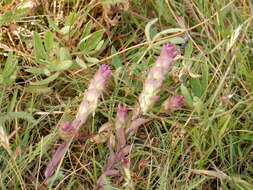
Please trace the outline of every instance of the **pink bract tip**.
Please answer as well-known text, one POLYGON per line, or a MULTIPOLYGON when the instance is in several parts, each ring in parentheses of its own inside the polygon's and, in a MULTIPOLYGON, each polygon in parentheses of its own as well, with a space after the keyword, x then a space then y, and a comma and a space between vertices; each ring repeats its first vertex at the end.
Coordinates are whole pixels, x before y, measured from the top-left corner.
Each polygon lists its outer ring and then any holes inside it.
POLYGON ((180 51, 176 49, 176 46, 175 45, 171 43, 168 43, 164 45, 161 50, 161 56, 165 56, 169 58, 173 58, 172 59, 176 57, 176 56, 180 54, 180 51))
POLYGON ((184 103, 184 97, 180 95, 175 95, 171 97, 166 100, 165 101, 163 105, 165 110, 173 110, 180 109, 184 103))
POLYGON ((101 80, 102 77, 104 79, 107 80, 109 76, 112 71, 108 65, 104 64, 102 64, 96 72, 94 76, 94 78, 98 79, 96 80, 101 80))
POLYGON ((122 113, 123 111, 123 113, 127 112, 128 109, 127 106, 121 105, 123 104, 119 104, 118 107, 118 113, 122 113))
POLYGON ((127 106, 126 106, 120 104, 119 103, 117 112, 117 116, 119 119, 126 120, 127 118, 127 113, 128 109, 127 106))
POLYGON ((99 70, 104 77, 108 77, 109 75, 112 71, 108 65, 104 64, 102 64, 99 69, 98 72, 99 70))
POLYGON ((63 121, 65 122, 60 123, 60 129, 66 132, 69 132, 73 130, 73 127, 72 122, 68 121, 63 121))

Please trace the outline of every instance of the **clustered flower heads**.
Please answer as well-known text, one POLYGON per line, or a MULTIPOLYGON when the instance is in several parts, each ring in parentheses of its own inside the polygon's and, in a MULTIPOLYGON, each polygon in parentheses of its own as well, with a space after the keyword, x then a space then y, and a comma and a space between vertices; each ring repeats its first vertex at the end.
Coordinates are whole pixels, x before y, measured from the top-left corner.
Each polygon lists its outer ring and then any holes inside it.
MULTIPOLYGON (((108 122, 113 129, 109 132, 107 143, 109 151, 109 155, 105 163, 102 173, 97 182, 97 189, 103 189, 104 183, 104 178, 109 176, 116 175, 120 173, 124 176, 126 189, 133 190, 134 186, 131 179, 130 164, 130 160, 126 156, 130 153, 131 147, 127 143, 128 138, 137 132, 138 127, 152 120, 151 118, 142 118, 142 115, 147 113, 159 97, 157 95, 167 74, 172 70, 172 62, 179 52, 173 44, 167 43, 162 47, 161 52, 154 65, 149 72, 143 86, 143 90, 139 97, 139 103, 136 108, 132 111, 131 118, 127 107, 119 103, 118 107, 116 117, 113 121, 108 122), (117 163, 119 168, 115 168, 117 163)), ((73 122, 67 121, 60 124, 59 129, 59 135, 65 142, 59 147, 48 166, 45 173, 46 178, 50 177, 58 166, 65 153, 70 142, 77 137, 80 128, 91 114, 95 114, 96 109, 98 104, 99 98, 105 90, 106 84, 112 71, 107 65, 101 65, 90 82, 87 90, 86 90, 75 119, 73 122)), ((180 109, 184 102, 184 98, 178 95, 174 95, 163 102, 162 107, 163 110, 175 110, 180 109)))
MULTIPOLYGON (((157 59, 154 65, 149 72, 144 84, 143 90, 139 97, 139 106, 133 111, 133 115, 131 119, 129 119, 126 106, 119 105, 115 121, 115 134, 111 136, 108 142, 108 148, 110 153, 101 175, 97 182, 97 189, 103 188, 104 182, 104 178, 107 176, 116 175, 120 172, 114 168, 116 163, 119 163, 119 167, 122 175, 124 176, 126 189, 132 190, 134 189, 134 185, 131 179, 130 164, 130 160, 126 157, 130 152, 130 147, 127 143, 127 138, 136 133, 136 132, 141 125, 150 121, 152 119, 142 118, 141 115, 146 114, 149 109, 153 106, 155 102, 159 97, 156 95, 159 91, 166 76, 166 74, 172 70, 172 62, 175 57, 180 53, 173 44, 168 43, 162 47, 161 54, 157 59)), ((182 105, 184 101, 183 96, 175 95, 165 101, 163 105, 164 109, 169 109, 174 110, 179 109, 182 105)))
POLYGON ((130 161, 125 157, 129 154, 130 150, 130 147, 126 143, 127 138, 126 131, 127 124, 129 120, 128 115, 128 110, 127 106, 124 106, 120 104, 118 106, 116 119, 115 120, 115 135, 111 135, 110 138, 108 142, 109 156, 103 169, 102 175, 99 178, 97 182, 97 188, 95 189, 99 189, 103 187, 104 183, 104 178, 107 176, 115 175, 119 173, 119 170, 113 168, 116 163, 119 163, 120 168, 123 172, 126 180, 126 182, 125 186, 130 187, 133 189, 133 184, 131 180, 130 171, 129 166, 130 168, 130 161))

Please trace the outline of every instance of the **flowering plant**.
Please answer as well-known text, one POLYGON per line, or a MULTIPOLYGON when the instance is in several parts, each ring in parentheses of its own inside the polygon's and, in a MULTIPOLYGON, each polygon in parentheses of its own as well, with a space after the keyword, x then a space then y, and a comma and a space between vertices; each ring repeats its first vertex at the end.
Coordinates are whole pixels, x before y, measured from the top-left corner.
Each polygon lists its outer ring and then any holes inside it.
MULTIPOLYGON (((97 189, 103 189, 105 177, 116 175, 120 173, 124 176, 126 189, 132 190, 134 189, 134 185, 131 179, 130 164, 130 159, 126 156, 130 154, 131 148, 127 143, 128 138, 135 134, 140 126, 152 120, 152 118, 143 118, 144 115, 152 108, 159 97, 157 94, 160 90, 167 74, 171 71, 173 66, 172 63, 176 56, 180 54, 179 53, 174 44, 168 43, 162 47, 160 55, 157 58, 153 66, 150 70, 144 83, 142 92, 140 94, 138 100, 139 104, 137 104, 131 115, 128 111, 128 107, 120 104, 118 106, 116 117, 113 121, 109 121, 101 127, 103 132, 108 131, 102 139, 100 135, 92 135, 90 139, 96 140, 99 139, 99 142, 106 142, 109 150, 109 155, 106 161, 101 175, 97 181, 97 189), (115 168, 117 163, 119 168, 115 168)), ((77 139, 81 127, 86 121, 91 114, 95 114, 96 109, 98 105, 99 98, 105 90, 107 82, 112 71, 107 65, 101 65, 91 80, 87 89, 84 94, 83 99, 80 105, 74 121, 66 121, 60 124, 58 129, 59 135, 64 142, 60 145, 46 169, 45 174, 46 178, 50 177, 58 166, 73 139, 77 139)), ((184 98, 179 95, 173 95, 173 96, 164 101, 162 105, 162 111, 172 111, 181 108, 184 102, 184 98)))
POLYGON ((65 141, 57 150, 52 159, 48 165, 45 171, 45 177, 47 178, 51 176, 56 168, 57 168, 60 162, 63 158, 67 150, 67 148, 70 144, 73 138, 78 136, 79 131, 81 126, 85 123, 88 118, 90 114, 94 114, 96 110, 98 103, 99 98, 102 94, 104 91, 111 72, 112 72, 108 65, 103 64, 99 68, 93 77, 93 78, 90 82, 88 88, 85 92, 81 103, 75 119, 73 122, 67 121, 64 122, 60 124, 59 129, 58 129, 60 137, 65 141))

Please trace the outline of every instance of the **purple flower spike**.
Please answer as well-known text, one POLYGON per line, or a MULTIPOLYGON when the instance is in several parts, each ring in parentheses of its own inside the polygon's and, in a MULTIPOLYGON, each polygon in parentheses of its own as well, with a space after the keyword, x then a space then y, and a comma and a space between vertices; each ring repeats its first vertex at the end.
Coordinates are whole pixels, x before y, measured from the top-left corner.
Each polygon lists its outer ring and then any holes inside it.
POLYGON ((160 55, 157 59, 154 65, 151 69, 145 81, 142 93, 140 94, 139 99, 140 107, 138 112, 143 113, 141 114, 146 114, 150 107, 152 107, 156 101, 154 98, 156 94, 160 89, 165 78, 166 74, 172 70, 172 62, 175 57, 180 53, 173 44, 169 43, 167 43, 162 47, 160 55))
POLYGON ((163 106, 162 104, 162 109, 165 111, 173 111, 181 108, 184 103, 184 97, 180 95, 175 95, 171 97, 170 97, 164 101, 163 106))
POLYGON ((140 126, 147 123, 153 119, 151 119, 138 118, 132 121, 130 126, 128 130, 127 131, 127 137, 132 135, 135 134, 140 126))
POLYGON ((126 141, 125 128, 128 121, 128 116, 127 112, 128 110, 127 106, 124 106, 120 104, 118 105, 117 116, 115 122, 116 134, 118 146, 118 148, 121 148, 125 146, 126 145, 126 141))
POLYGON ((95 109, 96 110, 99 98, 105 90, 106 84, 109 79, 110 74, 112 71, 108 65, 104 64, 99 67, 99 68, 96 72, 89 84, 88 88, 85 93, 81 104, 78 111, 75 121, 73 122, 74 124, 78 123, 78 128, 77 126, 78 130, 80 127, 86 120, 90 114, 95 113, 95 109))
POLYGON ((124 106, 120 104, 118 106, 116 121, 116 128, 121 127, 122 126, 119 126, 117 127, 117 121, 120 125, 125 124, 126 124, 127 120, 128 120, 128 116, 127 112, 128 110, 127 106, 124 106))
POLYGON ((47 179, 52 176, 55 170, 58 166, 61 160, 64 156, 67 150, 68 146, 68 142, 65 142, 59 146, 57 150, 54 154, 52 159, 48 165, 46 169, 44 174, 46 179, 47 179))

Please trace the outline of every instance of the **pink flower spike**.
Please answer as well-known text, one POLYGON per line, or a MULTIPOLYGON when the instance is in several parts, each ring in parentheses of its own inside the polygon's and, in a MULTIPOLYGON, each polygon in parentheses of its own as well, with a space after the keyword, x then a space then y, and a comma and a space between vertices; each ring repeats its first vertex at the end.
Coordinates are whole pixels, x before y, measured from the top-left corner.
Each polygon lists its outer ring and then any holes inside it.
POLYGON ((171 111, 176 110, 181 108, 184 103, 184 97, 180 95, 175 95, 171 97, 170 97, 164 101, 163 105, 162 106, 163 110, 166 111, 171 111))
POLYGON ((112 71, 108 65, 104 64, 102 64, 99 68, 94 75, 92 80, 90 82, 88 88, 84 94, 84 96, 78 111, 76 118, 73 123, 78 123, 78 131, 81 126, 86 120, 90 114, 94 114, 98 104, 99 98, 105 90, 107 81, 109 80, 109 76, 112 71))
POLYGON ((149 109, 153 106, 156 99, 154 99, 154 98, 159 91, 166 76, 172 69, 173 65, 172 64, 174 58, 180 53, 176 48, 176 46, 171 43, 167 43, 161 48, 161 52, 155 63, 151 69, 144 83, 143 91, 142 92, 139 97, 139 107, 135 114, 134 113, 134 117, 139 114, 146 114, 149 109))

